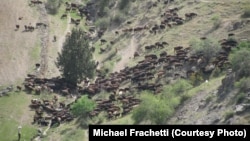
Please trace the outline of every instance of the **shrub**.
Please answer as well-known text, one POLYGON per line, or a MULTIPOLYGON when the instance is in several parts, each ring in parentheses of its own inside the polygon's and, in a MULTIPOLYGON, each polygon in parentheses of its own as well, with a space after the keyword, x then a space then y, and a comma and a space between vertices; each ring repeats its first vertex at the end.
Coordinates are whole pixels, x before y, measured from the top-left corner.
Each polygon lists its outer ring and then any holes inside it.
POLYGON ((180 105, 182 101, 183 101, 190 97, 184 93, 193 86, 186 81, 187 80, 178 80, 175 84, 171 85, 167 85, 163 87, 163 89, 162 93, 158 95, 154 95, 152 94, 148 91, 144 91, 141 93, 142 99, 141 97, 142 101, 141 104, 134 110, 132 114, 132 118, 135 122, 136 124, 140 123, 144 121, 148 121, 152 123, 153 124, 164 124, 168 118, 172 116, 175 111, 175 108, 179 105, 180 105))
POLYGON ((107 29, 109 27, 110 23, 110 18, 104 17, 106 18, 100 18, 95 22, 95 26, 99 27, 101 29, 107 29))
POLYGON ((250 5, 248 5, 244 7, 244 10, 242 16, 244 18, 249 18, 250 16, 250 5))
POLYGON ((174 83, 170 91, 175 94, 177 95, 184 94, 188 89, 192 88, 192 85, 187 81, 183 79, 178 80, 176 83, 174 83))
POLYGON ((125 15, 120 12, 117 12, 115 16, 113 18, 111 23, 113 24, 111 25, 118 26, 123 22, 126 20, 125 17, 125 15))
POLYGON ((195 86, 196 86, 202 83, 203 81, 204 83, 204 80, 202 76, 198 73, 192 73, 190 76, 190 80, 192 85, 195 86))
POLYGON ((72 113, 76 116, 81 116, 86 117, 89 112, 93 110, 94 110, 94 109, 96 106, 95 102, 90 99, 89 99, 87 95, 82 96, 79 100, 78 98, 77 102, 72 105, 71 108, 72 113))
POLYGON ((128 0, 121 0, 121 2, 119 4, 119 8, 120 10, 124 10, 125 8, 129 6, 129 2, 131 1, 128 0))
MULTIPOLYGON (((172 97, 168 99, 163 99, 154 95, 147 91, 143 91, 142 94, 142 100, 141 104, 137 107, 135 109, 132 114, 132 118, 135 122, 135 125, 144 121, 148 121, 153 124, 163 124, 166 122, 167 118, 171 116, 174 112, 174 107, 173 103, 176 103, 176 100, 172 97)), ((178 102, 177 104, 179 104, 178 102)))
POLYGON ((46 4, 45 5, 46 8, 48 13, 52 15, 58 14, 57 13, 59 8, 61 4, 62 0, 47 0, 46 4))
POLYGON ((110 2, 110 0, 100 0, 96 1, 99 3, 99 12, 104 12, 106 7, 107 7, 110 2))
POLYGON ((229 59, 232 65, 232 70, 236 72, 237 74, 237 78, 240 79, 244 77, 246 77, 250 76, 250 61, 249 63, 250 57, 250 51, 248 49, 244 48, 241 49, 237 51, 234 51, 231 55, 230 53, 229 59))
POLYGON ((205 64, 207 64, 214 56, 220 49, 220 46, 217 40, 210 38, 208 38, 204 40, 196 39, 197 38, 190 40, 190 44, 192 47, 192 52, 190 53, 194 54, 198 54, 202 53, 204 58, 205 64))
POLYGON ((217 67, 215 67, 215 68, 212 72, 210 76, 211 78, 215 78, 220 76, 221 74, 221 69, 217 67))
POLYGON ((211 19, 213 23, 213 27, 207 32, 210 33, 211 33, 216 30, 220 27, 222 20, 221 22, 221 17, 220 16, 216 14, 217 15, 214 15, 211 19))
POLYGON ((237 95, 235 99, 235 103, 238 104, 242 103, 245 99, 246 98, 244 93, 241 93, 237 94, 237 95))
POLYGON ((224 115, 225 119, 226 120, 227 120, 234 116, 234 112, 232 111, 227 111, 227 113, 226 111, 224 115))
MULTIPOLYGON (((248 41, 242 41, 244 42, 240 42, 237 47, 238 48, 233 48, 231 52, 231 54, 235 53, 240 50, 245 49, 250 51, 250 42, 248 41)), ((230 39, 233 40, 235 39, 230 39)))
POLYGON ((235 82, 235 87, 238 88, 241 92, 245 92, 249 90, 250 88, 250 78, 242 77, 244 78, 242 78, 237 82, 235 82))

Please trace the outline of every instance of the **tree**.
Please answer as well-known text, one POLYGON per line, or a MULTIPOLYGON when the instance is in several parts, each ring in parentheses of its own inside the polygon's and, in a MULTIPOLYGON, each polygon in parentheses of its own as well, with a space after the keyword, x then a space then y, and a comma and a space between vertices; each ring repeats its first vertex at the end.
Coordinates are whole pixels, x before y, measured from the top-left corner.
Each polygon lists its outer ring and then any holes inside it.
POLYGON ((147 92, 143 92, 142 97, 142 103, 133 111, 132 118, 135 122, 135 124, 137 124, 143 122, 149 122, 152 124, 164 124, 169 116, 173 113, 174 110, 166 103, 165 99, 162 99, 154 95, 147 92))
POLYGON ((91 48, 89 46, 89 40, 87 36, 85 34, 83 30, 79 29, 73 29, 71 35, 67 37, 62 49, 62 51, 59 55, 57 59, 57 63, 56 64, 59 69, 62 73, 62 75, 66 80, 68 82, 76 86, 78 82, 81 82, 85 77, 92 78, 94 75, 95 63, 92 56, 91 48))
POLYGON ((157 124, 157 125, 161 124, 165 124, 168 119, 172 116, 177 106, 181 104, 181 102, 182 102, 188 98, 186 92, 193 87, 192 86, 187 80, 178 80, 178 81, 171 85, 167 85, 163 87, 163 91, 159 94, 158 95, 154 95, 148 91, 144 91, 140 94, 141 96, 142 101, 138 107, 136 107, 132 114, 132 118, 135 122, 135 124, 138 124, 142 122, 148 122, 152 124, 157 124))
POLYGON ((89 99, 87 95, 82 96, 79 100, 78 98, 77 102, 72 105, 71 108, 72 113, 76 116, 87 116, 87 114, 91 111, 93 111, 96 106, 95 102, 93 100, 89 99))
POLYGON ((237 73, 238 79, 245 77, 249 77, 250 75, 250 62, 249 64, 250 56, 250 51, 244 48, 242 48, 242 49, 231 54, 230 54, 229 58, 232 65, 232 70, 237 73))

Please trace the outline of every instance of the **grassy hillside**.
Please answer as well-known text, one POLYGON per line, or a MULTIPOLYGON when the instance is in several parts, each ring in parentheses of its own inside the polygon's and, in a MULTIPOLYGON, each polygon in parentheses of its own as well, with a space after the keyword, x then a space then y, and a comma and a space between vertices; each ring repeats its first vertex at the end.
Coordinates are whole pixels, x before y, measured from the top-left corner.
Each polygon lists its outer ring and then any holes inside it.
POLYGON ((39 62, 40 56, 40 47, 39 38, 37 30, 33 32, 24 32, 25 28, 23 27, 30 24, 35 25, 38 20, 38 14, 35 8, 29 7, 27 1, 23 0, 17 2, 11 0, 9 1, 2 1, 1 4, 2 11, 0 17, 1 21, 0 31, 1 29, 0 38, 1 36, 0 43, 1 60, 0 67, 1 67, 0 74, 0 85, 5 85, 12 84, 17 82, 21 82, 27 73, 33 71, 35 63, 39 62), (16 29, 16 25, 20 26, 18 30, 16 29), (16 4, 20 6, 20 8, 16 8, 16 4))
MULTIPOLYGON (((68 102, 74 100, 60 95, 55 92, 51 94, 44 93, 37 95, 34 93, 28 94, 24 91, 19 92, 15 91, 17 85, 21 85, 28 73, 35 74, 35 64, 40 63, 42 67, 40 73, 42 77, 47 78, 57 77, 61 74, 56 67, 55 62, 58 54, 61 50, 66 36, 69 35, 72 28, 77 27, 84 29, 91 37, 91 45, 95 48, 94 55, 94 59, 99 62, 98 69, 105 78, 110 78, 111 74, 118 73, 126 67, 133 67, 145 58, 146 55, 153 54, 159 56, 164 50, 169 55, 174 55, 174 47, 183 46, 184 48, 191 47, 194 51, 199 49, 194 47, 202 42, 201 38, 205 37, 211 41, 213 45, 223 39, 228 39, 228 33, 234 33, 233 39, 239 42, 246 41, 250 41, 250 9, 248 0, 199 0, 195 1, 175 0, 171 3, 164 5, 164 1, 148 0, 119 1, 115 0, 56 0, 61 4, 56 8, 57 12, 53 14, 46 13, 45 4, 47 0, 42 1, 42 5, 30 5, 29 1, 21 0, 16 1, 10 0, 3 0, 0 5, 3 8, 0 17, 0 90, 3 91, 12 84, 15 89, 7 95, 0 97, 0 140, 13 140, 17 139, 17 131, 18 126, 22 126, 22 140, 28 140, 37 135, 37 129, 41 128, 44 132, 48 127, 42 127, 36 124, 32 124, 34 114, 34 110, 30 109, 29 105, 32 99, 36 98, 43 99, 51 98, 55 95, 58 95, 60 101, 66 100, 68 102), (160 25, 163 19, 162 14, 168 10, 175 8, 179 9, 175 12, 184 19, 183 24, 177 25, 173 21, 166 25, 165 29, 157 30, 154 35, 152 28, 156 25, 160 25), (67 5, 66 2, 80 4, 85 6, 89 2, 95 2, 90 9, 90 20, 85 17, 81 18, 79 13, 72 11, 67 13, 67 18, 61 18, 66 12, 67 5), (30 25, 35 26, 39 21, 48 24, 47 28, 35 28, 34 32, 25 31, 24 25, 30 25), (163 48, 146 50, 145 46, 153 45, 157 42, 167 42, 168 44, 163 48), (186 20, 185 14, 193 12, 198 14, 190 20, 186 20), (72 23, 72 19, 81 19, 78 26, 72 23), (141 28, 145 28, 140 31, 123 31, 127 29, 141 28), (99 31, 104 31, 102 36, 98 37, 99 31), (101 39, 107 40, 103 45, 101 39), (16 25, 20 26, 17 31, 16 25), (53 40, 56 35, 56 41, 53 40)), ((213 71, 211 75, 200 78, 194 76, 187 81, 195 85, 191 88, 180 94, 173 95, 172 92, 183 89, 182 86, 174 83, 180 78, 171 77, 176 73, 185 76, 185 71, 193 66, 184 66, 184 70, 180 70, 168 71, 164 77, 158 79, 158 72, 164 69, 162 64, 158 64, 152 71, 154 78, 146 82, 149 83, 160 83, 164 85, 162 90, 157 98, 161 98, 161 96, 170 96, 177 101, 171 102, 169 112, 165 115, 166 119, 165 123, 174 124, 249 124, 249 114, 245 112, 239 114, 236 109, 237 106, 249 102, 246 100, 240 100, 248 96, 237 88, 233 89, 225 94, 218 93, 222 85, 224 77, 227 77, 226 70, 218 71, 213 71), (204 82, 208 79, 208 83, 204 82), (242 102, 237 103, 236 100, 242 102)), ((133 117, 134 109, 128 114, 113 120, 110 120, 105 117, 105 113, 98 116, 91 120, 84 119, 80 120, 74 119, 73 121, 64 123, 57 127, 51 127, 40 140, 49 141, 67 141, 71 140, 78 141, 88 141, 88 133, 87 129, 82 127, 83 120, 87 120, 89 124, 135 124, 133 117)), ((92 99, 107 99, 111 92, 102 91, 92 99)), ((144 93, 134 88, 130 93, 138 99, 142 98, 144 93)), ((120 88, 130 87, 130 89, 140 85, 126 81, 121 84, 120 88)), ((143 121, 139 124, 144 124, 151 121, 143 121)), ((115 103, 121 107, 120 102, 115 103)), ((150 91, 147 93, 154 93, 154 91, 150 91)))

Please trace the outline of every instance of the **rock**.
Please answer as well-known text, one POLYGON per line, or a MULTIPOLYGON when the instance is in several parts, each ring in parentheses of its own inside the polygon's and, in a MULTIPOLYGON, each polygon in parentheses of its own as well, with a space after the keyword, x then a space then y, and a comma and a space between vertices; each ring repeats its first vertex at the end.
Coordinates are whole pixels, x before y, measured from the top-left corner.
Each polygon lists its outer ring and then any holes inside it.
POLYGON ((243 112, 245 109, 243 105, 236 105, 235 108, 235 112, 238 113, 243 112))
POLYGON ((215 124, 219 122, 221 120, 219 118, 215 118, 211 123, 211 124, 215 124))
POLYGON ((250 104, 239 104, 241 105, 236 105, 235 108, 235 112, 236 114, 240 114, 244 112, 246 109, 250 108, 250 104))
POLYGON ((232 73, 228 75, 222 80, 222 85, 219 87, 218 92, 219 96, 218 94, 219 97, 217 97, 221 100, 224 99, 227 94, 229 94, 230 90, 234 88, 234 83, 236 79, 236 77, 235 73, 232 73))

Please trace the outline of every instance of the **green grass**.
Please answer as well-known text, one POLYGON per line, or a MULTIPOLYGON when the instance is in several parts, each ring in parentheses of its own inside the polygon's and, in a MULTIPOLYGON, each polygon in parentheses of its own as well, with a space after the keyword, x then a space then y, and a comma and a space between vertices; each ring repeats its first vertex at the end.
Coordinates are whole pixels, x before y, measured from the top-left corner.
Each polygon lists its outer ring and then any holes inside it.
POLYGON ((108 121, 102 124, 105 124, 103 125, 107 124, 111 124, 114 125, 112 124, 119 125, 129 125, 134 123, 134 122, 131 117, 132 115, 133 114, 129 114, 121 118, 115 119, 117 120, 108 121))
POLYGON ((65 141, 88 141, 87 138, 86 134, 86 130, 79 127, 77 126, 79 126, 75 121, 71 121, 73 122, 65 123, 61 124, 59 127, 51 128, 48 130, 47 135, 41 140, 46 141, 56 140, 65 141))
POLYGON ((202 91, 208 93, 212 91, 217 89, 219 85, 220 87, 221 83, 221 80, 226 76, 222 75, 224 76, 220 76, 220 77, 209 80, 208 83, 203 83, 198 86, 191 89, 187 92, 188 97, 189 96, 193 96, 202 91))
POLYGON ((67 130, 69 131, 64 134, 66 134, 65 138, 62 139, 62 141, 82 141, 85 137, 85 131, 83 130, 79 130, 75 129, 71 130, 73 129, 69 130, 67 130))
POLYGON ((17 140, 18 126, 21 125, 22 127, 21 131, 22 135, 21 140, 30 140, 36 133, 36 127, 31 125, 32 119, 33 118, 29 115, 29 111, 26 111, 28 105, 30 101, 30 99, 27 94, 22 93, 18 93, 12 92, 9 96, 5 96, 0 98, 0 112, 1 110, 0 117, 0 140, 3 141, 8 141, 17 140))
POLYGON ((224 114, 224 120, 227 120, 233 117, 234 115, 234 111, 228 110, 230 111, 226 111, 224 114))
POLYGON ((35 46, 31 49, 30 56, 32 60, 38 60, 40 57, 41 48, 40 45, 37 45, 35 46))
POLYGON ((61 17, 65 12, 65 7, 63 4, 58 10, 57 14, 53 15, 47 15, 51 17, 52 21, 52 23, 57 23, 61 26, 55 25, 54 26, 56 27, 51 28, 50 26, 50 35, 54 35, 55 34, 55 30, 59 30, 57 29, 60 28, 60 31, 64 31, 65 28, 66 30, 67 24, 67 18, 63 19, 61 19, 61 17))

